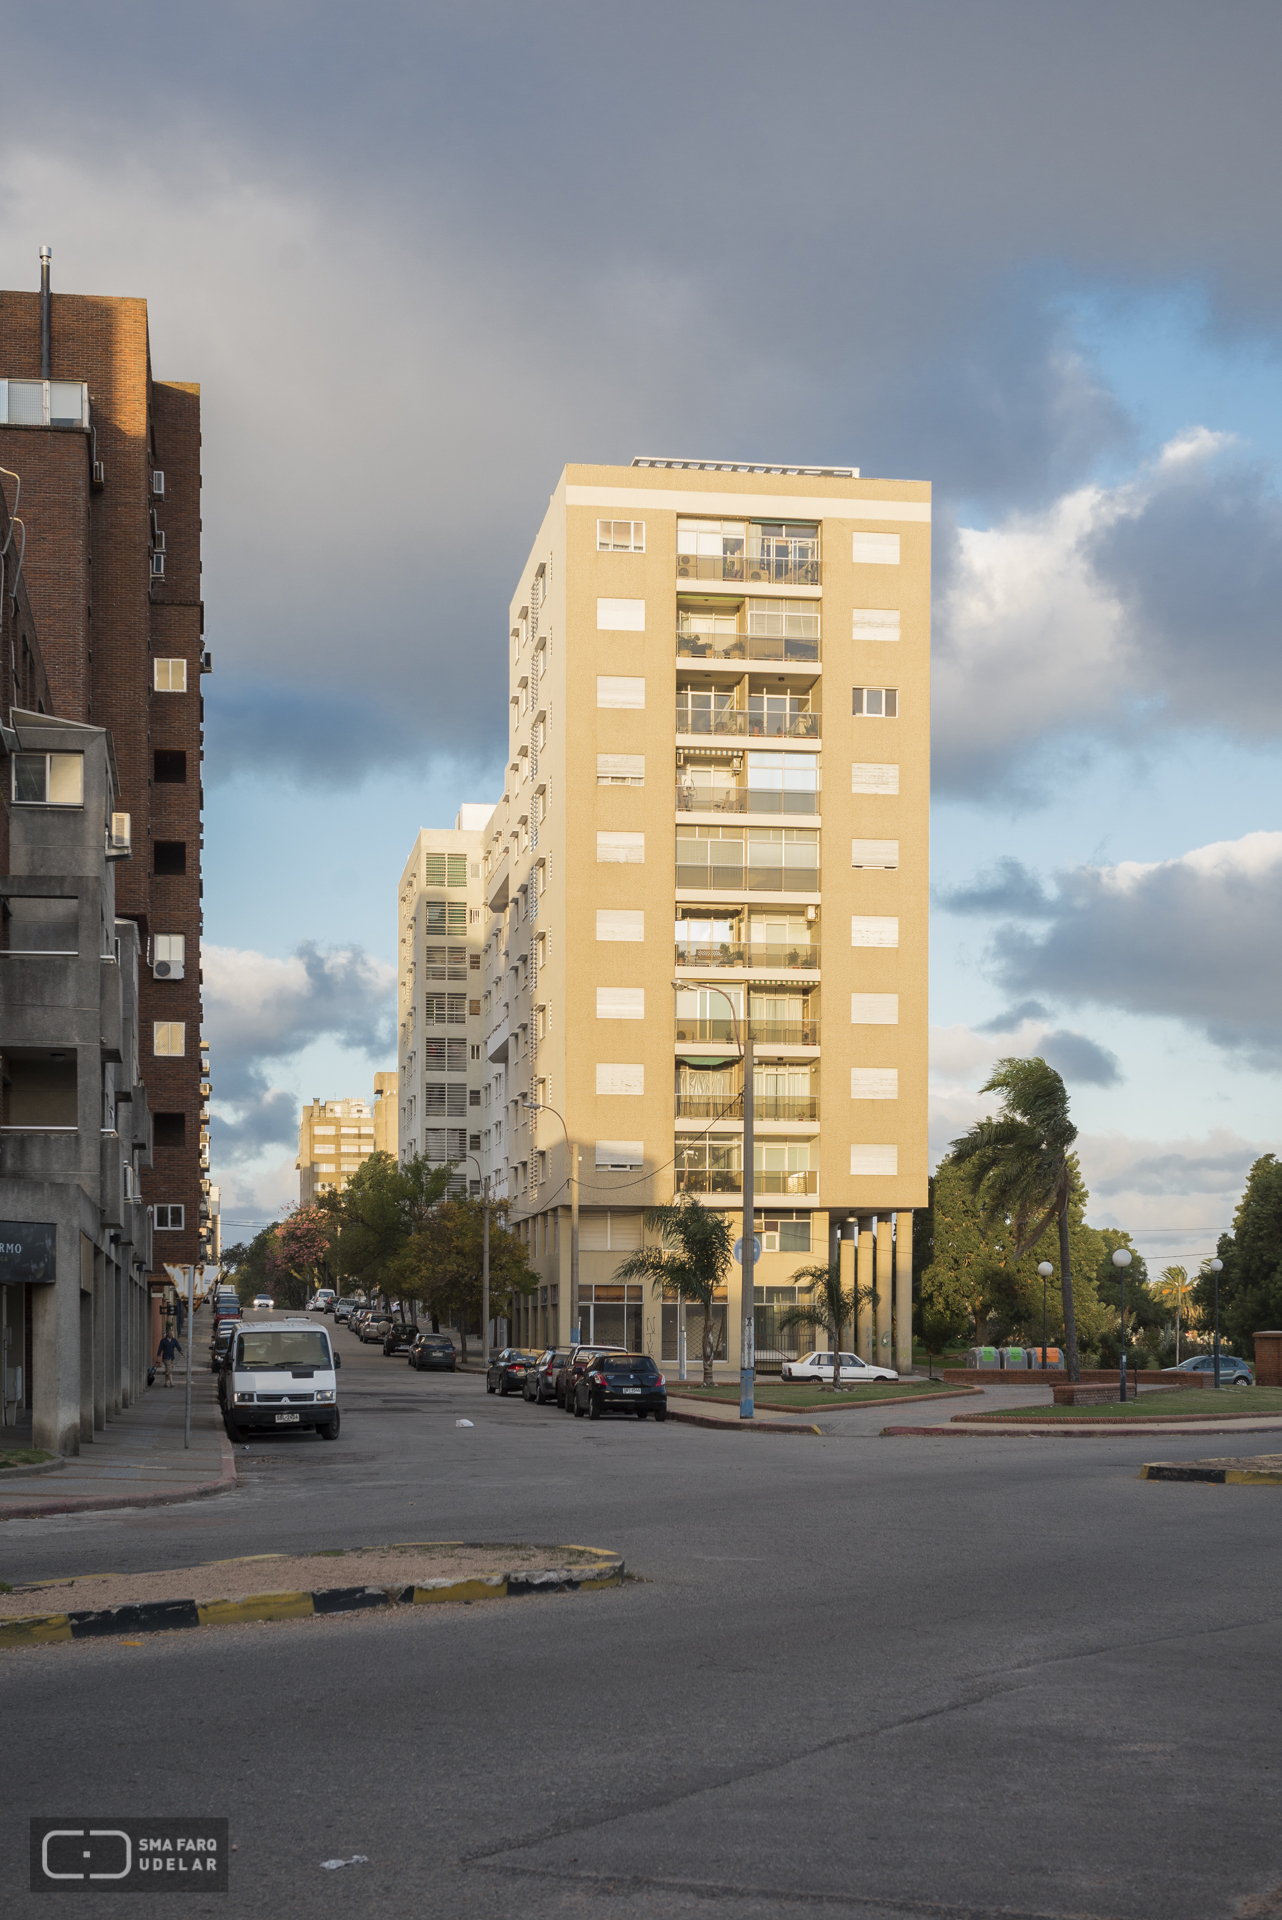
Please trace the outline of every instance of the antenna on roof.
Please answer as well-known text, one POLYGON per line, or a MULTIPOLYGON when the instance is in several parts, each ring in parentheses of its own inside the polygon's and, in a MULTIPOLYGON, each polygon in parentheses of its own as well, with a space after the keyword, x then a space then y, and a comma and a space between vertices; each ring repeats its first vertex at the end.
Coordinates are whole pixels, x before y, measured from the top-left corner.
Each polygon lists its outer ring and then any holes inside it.
POLYGON ((50 281, 51 249, 46 245, 42 245, 40 250, 41 272, 40 307, 41 325, 41 379, 46 380, 51 379, 51 290, 50 281))

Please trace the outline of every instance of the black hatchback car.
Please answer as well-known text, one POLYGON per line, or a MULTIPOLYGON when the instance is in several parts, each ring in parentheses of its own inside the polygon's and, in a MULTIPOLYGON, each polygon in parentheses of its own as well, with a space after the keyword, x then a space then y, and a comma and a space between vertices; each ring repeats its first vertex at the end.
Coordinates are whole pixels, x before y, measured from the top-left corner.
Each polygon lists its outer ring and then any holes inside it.
POLYGON ((501 1351, 491 1363, 486 1373, 486 1392, 506 1396, 513 1392, 523 1392, 528 1371, 539 1363, 540 1355, 534 1351, 508 1348, 501 1351))
POLYGON ((385 1357, 400 1352, 407 1352, 413 1345, 419 1336, 419 1329, 413 1323, 393 1320, 384 1332, 383 1351, 385 1357))
POLYGON ((554 1376, 555 1398, 559 1407, 568 1413, 574 1411, 577 1383, 593 1357, 603 1353, 623 1354, 626 1350, 622 1348, 582 1345, 569 1350, 564 1361, 558 1368, 554 1376))
POLYGON ((449 1335, 421 1331, 408 1349, 408 1364, 417 1370, 456 1370, 456 1355, 453 1343, 449 1335))
POLYGON ((607 1412, 630 1414, 644 1420, 651 1412, 659 1422, 667 1419, 666 1380, 649 1355, 598 1353, 590 1358, 576 1385, 573 1411, 576 1417, 600 1418, 607 1412))

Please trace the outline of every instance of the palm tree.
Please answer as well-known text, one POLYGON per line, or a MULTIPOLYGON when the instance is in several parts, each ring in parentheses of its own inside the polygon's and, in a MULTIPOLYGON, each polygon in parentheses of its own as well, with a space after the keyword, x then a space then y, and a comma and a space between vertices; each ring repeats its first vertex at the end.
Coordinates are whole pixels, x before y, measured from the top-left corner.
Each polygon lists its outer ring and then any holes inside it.
POLYGON ((841 1333, 853 1321, 859 1305, 871 1303, 874 1291, 856 1287, 849 1291, 843 1290, 839 1262, 828 1265, 817 1264, 797 1269, 793 1276, 800 1292, 812 1297, 809 1304, 800 1304, 781 1313, 776 1324, 780 1333, 802 1326, 820 1327, 832 1339, 834 1359, 833 1391, 839 1388, 841 1333))
POLYGON ((1187 1271, 1183 1266, 1173 1265, 1163 1270, 1160 1281, 1154 1289, 1162 1300, 1174 1309, 1176 1341, 1175 1362, 1177 1367, 1180 1363, 1180 1322, 1182 1311, 1187 1324, 1189 1305, 1193 1296, 1194 1288, 1188 1277, 1187 1271))
POLYGON ((647 1209, 644 1216, 646 1229, 659 1236, 659 1244, 645 1246, 625 1258, 614 1272, 616 1281, 649 1279, 658 1293, 674 1293, 683 1301, 700 1306, 703 1313, 702 1361, 704 1386, 711 1386, 715 1341, 713 1308, 716 1292, 724 1286, 733 1257, 734 1225, 729 1215, 706 1208, 690 1195, 680 1201, 647 1209))
POLYGON ((1070 1117, 1063 1078, 1040 1057, 999 1059, 981 1093, 1000 1093, 1002 1106, 996 1118, 983 1118, 952 1145, 953 1159, 967 1167, 972 1192, 986 1215, 1008 1220, 1015 1236, 1015 1258, 1020 1258, 1037 1244, 1053 1218, 1058 1225, 1067 1379, 1081 1379, 1074 1313, 1069 1238, 1069 1207, 1073 1189, 1072 1145, 1078 1135, 1070 1117))

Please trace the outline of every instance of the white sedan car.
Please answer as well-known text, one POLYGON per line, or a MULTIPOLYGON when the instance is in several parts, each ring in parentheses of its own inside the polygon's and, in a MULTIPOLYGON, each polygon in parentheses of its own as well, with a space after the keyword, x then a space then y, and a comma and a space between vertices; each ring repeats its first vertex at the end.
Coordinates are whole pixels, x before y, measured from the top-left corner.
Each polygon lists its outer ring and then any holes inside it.
MULTIPOLYGON (((814 1351, 797 1360, 784 1362, 781 1372, 783 1380, 802 1381, 833 1382, 834 1357, 832 1352, 814 1351)), ((896 1371, 867 1363, 854 1353, 842 1352, 840 1356, 840 1384, 853 1384, 880 1381, 896 1381, 900 1378, 896 1371)))
POLYGON ((255 1296, 251 1302, 253 1309, 274 1309, 274 1299, 269 1295, 264 1293, 255 1296))

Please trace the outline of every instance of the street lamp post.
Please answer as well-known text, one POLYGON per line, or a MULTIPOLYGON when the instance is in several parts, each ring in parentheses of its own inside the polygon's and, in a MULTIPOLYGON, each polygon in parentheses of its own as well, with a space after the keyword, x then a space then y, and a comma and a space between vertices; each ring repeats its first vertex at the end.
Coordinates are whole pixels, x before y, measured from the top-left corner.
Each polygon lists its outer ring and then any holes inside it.
POLYGON ((488 1373, 489 1361, 490 1228, 489 1176, 483 1173, 479 1162, 474 1155, 467 1155, 468 1159, 477 1166, 482 1183, 484 1211, 483 1218, 482 1316, 482 1358, 488 1373))
POLYGON ((1214 1276, 1214 1342, 1213 1346, 1214 1364, 1214 1386, 1217 1391, 1221 1386, 1220 1371, 1219 1296, 1218 1298, 1219 1276, 1223 1269, 1223 1261, 1214 1257, 1209 1263, 1208 1269, 1214 1276))
POLYGON ((1130 1252, 1122 1247, 1113 1251, 1112 1260, 1114 1265, 1118 1270, 1121 1288, 1120 1335, 1120 1385, 1119 1394, 1120 1400, 1124 1403, 1127 1397, 1126 1344, 1125 1307, 1125 1273, 1131 1262, 1132 1256, 1130 1252))
POLYGON ((1043 1282, 1043 1331, 1042 1354, 1042 1371, 1047 1370, 1047 1285, 1049 1278, 1054 1273, 1054 1266, 1048 1261, 1043 1261, 1037 1266, 1037 1271, 1043 1282))
MULTIPOLYGON (((550 1111, 562 1126, 566 1141, 571 1207, 570 1290, 569 1311, 569 1338, 571 1346, 578 1346, 580 1339, 579 1278, 580 1269, 579 1180, 578 1176, 579 1152, 577 1145, 571 1145, 565 1120, 559 1111, 545 1102, 534 1102, 527 1094, 522 1097, 528 1112, 550 1111)), ((558 1345, 558 1338, 553 1338, 552 1345, 558 1345)))
MULTIPOLYGON (((749 1007, 745 1005, 742 1029, 734 1002, 728 992, 719 986, 710 986, 707 990, 721 995, 727 1002, 743 1064, 743 1138, 742 1151, 743 1203, 741 1248, 742 1258, 740 1417, 748 1421, 755 1417, 755 1323, 754 1064, 749 1007)), ((687 990, 688 982, 675 980, 670 983, 676 991, 687 990)))

